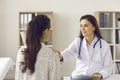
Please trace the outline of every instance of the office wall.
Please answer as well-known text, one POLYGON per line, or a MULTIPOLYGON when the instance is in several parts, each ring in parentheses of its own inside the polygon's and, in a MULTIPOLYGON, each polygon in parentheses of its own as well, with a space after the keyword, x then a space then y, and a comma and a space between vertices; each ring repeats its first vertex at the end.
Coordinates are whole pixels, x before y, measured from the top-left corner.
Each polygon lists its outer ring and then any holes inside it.
MULTIPOLYGON (((16 57, 18 49, 18 12, 23 11, 52 11, 54 12, 55 22, 55 28, 54 41, 55 47, 59 49, 60 50, 62 50, 68 46, 74 38, 74 37, 78 36, 79 32, 79 20, 82 15, 87 14, 94 14, 95 11, 120 11, 120 4, 119 6, 120 0, 0 0, 0 57, 6 56, 10 56, 14 61, 16 58, 16 57)), ((65 64, 62 65, 62 75, 70 75, 75 66, 75 58, 72 58, 70 61, 65 64)))

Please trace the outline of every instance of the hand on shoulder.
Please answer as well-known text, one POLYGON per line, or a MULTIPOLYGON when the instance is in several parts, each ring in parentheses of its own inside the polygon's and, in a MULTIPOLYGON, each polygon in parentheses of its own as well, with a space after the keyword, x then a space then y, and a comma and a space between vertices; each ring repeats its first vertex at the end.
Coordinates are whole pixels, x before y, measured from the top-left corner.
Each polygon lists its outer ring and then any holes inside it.
POLYGON ((57 53, 58 57, 59 55, 60 61, 63 61, 63 57, 60 52, 61 51, 59 51, 54 47, 50 48, 56 53, 57 53))

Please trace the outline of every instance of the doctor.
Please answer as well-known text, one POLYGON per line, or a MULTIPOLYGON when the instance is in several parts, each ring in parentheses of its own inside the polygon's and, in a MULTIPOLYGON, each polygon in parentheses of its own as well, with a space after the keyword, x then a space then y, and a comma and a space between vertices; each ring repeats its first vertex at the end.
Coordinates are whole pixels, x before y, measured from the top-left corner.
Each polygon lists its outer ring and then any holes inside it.
POLYGON ((100 32, 97 21, 96 20, 94 16, 90 15, 85 15, 81 17, 80 22, 80 33, 79 37, 76 37, 68 47, 64 51, 60 53, 61 52, 57 51, 59 54, 60 60, 64 62, 65 62, 74 55, 77 55, 76 64, 75 70, 72 72, 72 76, 73 78, 77 76, 82 75, 92 76, 92 79, 95 80, 99 80, 103 79, 103 80, 110 76, 112 73, 112 60, 110 48, 109 44, 104 40, 103 39, 100 32))

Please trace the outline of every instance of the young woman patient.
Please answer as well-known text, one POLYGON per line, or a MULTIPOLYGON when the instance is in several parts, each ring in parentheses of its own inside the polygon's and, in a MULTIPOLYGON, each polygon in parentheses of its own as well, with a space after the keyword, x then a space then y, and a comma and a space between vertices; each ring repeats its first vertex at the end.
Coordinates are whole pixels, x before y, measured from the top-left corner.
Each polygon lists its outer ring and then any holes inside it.
POLYGON ((50 20, 47 16, 43 15, 39 15, 34 18, 28 23, 26 39, 26 46, 19 49, 16 62, 16 63, 15 80, 60 80, 60 62, 59 58, 52 49, 48 48, 45 44, 46 41, 48 40, 50 28, 50 20))

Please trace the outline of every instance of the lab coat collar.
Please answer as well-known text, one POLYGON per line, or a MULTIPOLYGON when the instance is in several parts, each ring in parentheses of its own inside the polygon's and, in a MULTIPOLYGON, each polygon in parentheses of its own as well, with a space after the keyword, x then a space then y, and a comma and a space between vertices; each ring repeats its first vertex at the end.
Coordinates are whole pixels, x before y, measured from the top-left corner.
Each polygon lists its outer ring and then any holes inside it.
MULTIPOLYGON (((99 39, 97 38, 99 37, 95 36, 92 42, 89 46, 94 46, 95 42, 99 39)), ((84 37, 83 41, 87 47, 88 44, 85 38, 84 37)))
POLYGON ((91 46, 92 49, 95 43, 98 40, 98 37, 96 35, 93 40, 92 43, 89 45, 89 47, 87 45, 89 44, 87 42, 85 38, 83 38, 83 44, 82 45, 85 50, 84 51, 86 52, 84 54, 86 53, 86 61, 88 59, 88 60, 91 60, 91 58, 90 55, 92 55, 89 53, 89 48, 91 46), (84 44, 84 45, 83 45, 84 44))
POLYGON ((94 46, 95 42, 98 40, 97 36, 95 36, 91 44, 90 45, 94 46))
POLYGON ((41 45, 44 46, 45 46, 45 43, 41 42, 41 45))

